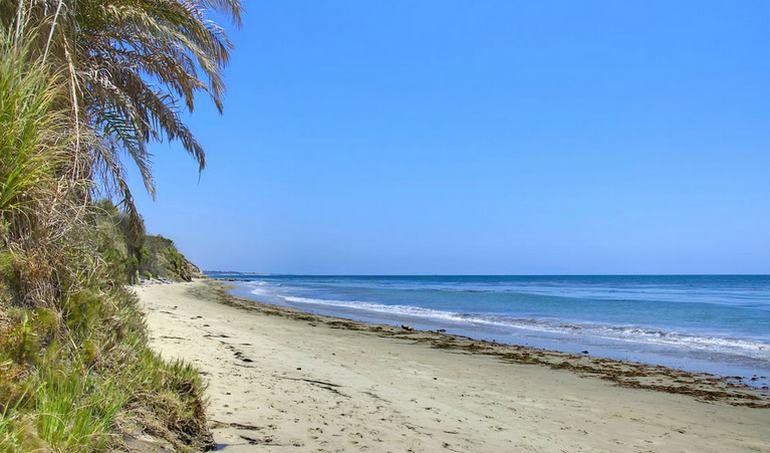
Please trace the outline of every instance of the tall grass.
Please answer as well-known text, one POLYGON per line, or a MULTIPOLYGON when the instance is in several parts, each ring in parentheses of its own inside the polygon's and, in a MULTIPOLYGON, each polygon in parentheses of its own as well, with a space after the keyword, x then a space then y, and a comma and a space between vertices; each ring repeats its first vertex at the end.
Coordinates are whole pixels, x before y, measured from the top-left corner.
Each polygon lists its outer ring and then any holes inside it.
POLYGON ((24 305, 30 306, 51 304, 57 295, 57 270, 67 270, 61 264, 66 255, 64 249, 69 245, 63 239, 77 226, 82 216, 83 194, 87 193, 88 180, 74 177, 74 169, 85 164, 72 158, 74 146, 81 141, 73 135, 72 120, 66 105, 68 100, 65 83, 60 75, 36 57, 31 43, 36 42, 35 33, 16 35, 0 28, 0 142, 0 236, 5 254, 4 263, 13 262, 13 266, 3 266, 7 283, 11 285, 14 293, 24 305))
POLYGON ((28 421, 18 409, 21 402, 20 399, 16 404, 3 407, 0 411, 0 453, 10 453, 24 451, 35 451, 43 448, 43 444, 36 441, 36 436, 31 432, 33 431, 28 421))
MULTIPOLYGON (((6 222, 29 220, 38 204, 52 191, 56 191, 57 171, 67 160, 67 150, 72 137, 63 133, 68 119, 64 113, 55 109, 54 104, 61 95, 62 87, 56 74, 52 74, 43 63, 26 58, 30 51, 26 44, 17 42, 0 29, 0 121, 4 125, 0 130, 0 212, 6 222)), ((19 231, 23 225, 15 225, 19 231)))
POLYGON ((116 383, 111 380, 98 379, 91 375, 59 369, 47 370, 41 378, 41 383, 35 394, 35 419, 38 435, 50 445, 63 452, 85 452, 105 449, 109 444, 113 422, 128 398, 126 394, 118 388, 116 383))

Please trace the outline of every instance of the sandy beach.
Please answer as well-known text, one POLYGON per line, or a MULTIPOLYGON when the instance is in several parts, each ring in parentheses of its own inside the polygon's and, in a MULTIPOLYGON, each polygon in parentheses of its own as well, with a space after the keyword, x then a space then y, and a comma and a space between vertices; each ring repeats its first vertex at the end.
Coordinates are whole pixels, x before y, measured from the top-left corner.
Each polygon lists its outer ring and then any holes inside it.
POLYGON ((209 421, 216 441, 224 451, 261 451, 490 452, 513 451, 562 452, 585 451, 691 451, 695 452, 770 451, 770 398, 767 394, 701 375, 630 363, 475 341, 466 338, 385 326, 374 326, 240 300, 227 295, 221 284, 200 280, 190 283, 141 286, 134 288, 147 312, 152 344, 164 357, 185 359, 199 368, 208 381, 209 421))

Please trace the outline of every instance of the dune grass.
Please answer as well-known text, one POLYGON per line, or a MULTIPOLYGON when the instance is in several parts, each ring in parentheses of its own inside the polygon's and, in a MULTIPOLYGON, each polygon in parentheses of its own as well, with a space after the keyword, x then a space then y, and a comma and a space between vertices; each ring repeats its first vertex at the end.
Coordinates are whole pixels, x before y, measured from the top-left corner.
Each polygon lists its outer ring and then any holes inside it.
POLYGON ((52 74, 44 64, 34 60, 28 64, 19 64, 27 60, 30 50, 20 43, 15 43, 5 30, 0 29, 0 53, 4 56, 0 61, 0 125, 0 179, 0 210, 8 214, 33 215, 38 202, 45 198, 44 192, 52 189, 57 180, 56 172, 66 161, 66 151, 72 139, 70 135, 62 133, 68 121, 63 111, 55 109, 53 105, 60 95, 61 85, 58 74, 52 74))
POLYGON ((60 312, 48 308, 11 310, 12 319, 0 342, 0 452, 36 451, 76 452, 111 451, 121 447, 126 426, 166 439, 181 451, 202 449, 211 443, 206 427, 202 395, 204 385, 196 369, 185 363, 164 361, 148 347, 143 319, 134 296, 121 287, 102 292, 88 290, 70 296, 60 312))

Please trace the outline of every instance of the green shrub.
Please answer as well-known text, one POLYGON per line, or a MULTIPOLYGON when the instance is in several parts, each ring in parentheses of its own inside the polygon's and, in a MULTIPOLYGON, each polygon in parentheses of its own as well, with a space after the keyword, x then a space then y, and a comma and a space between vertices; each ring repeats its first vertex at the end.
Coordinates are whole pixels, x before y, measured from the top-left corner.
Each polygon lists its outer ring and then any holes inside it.
POLYGON ((92 331, 101 320, 103 308, 103 302, 99 295, 92 291, 88 290, 82 290, 65 297, 63 305, 63 315, 67 328, 75 334, 92 331))

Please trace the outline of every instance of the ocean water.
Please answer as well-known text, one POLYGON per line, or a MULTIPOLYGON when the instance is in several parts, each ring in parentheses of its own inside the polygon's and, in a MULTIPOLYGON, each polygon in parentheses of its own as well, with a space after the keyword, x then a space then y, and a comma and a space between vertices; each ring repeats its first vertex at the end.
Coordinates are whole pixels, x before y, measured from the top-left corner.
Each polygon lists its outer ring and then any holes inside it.
POLYGON ((422 329, 439 329, 476 338, 570 352, 588 351, 591 355, 663 365, 686 370, 707 372, 725 376, 739 376, 747 384, 762 387, 770 382, 770 276, 285 276, 211 273, 212 277, 237 279, 236 295, 316 313, 378 323, 405 324, 422 329))

